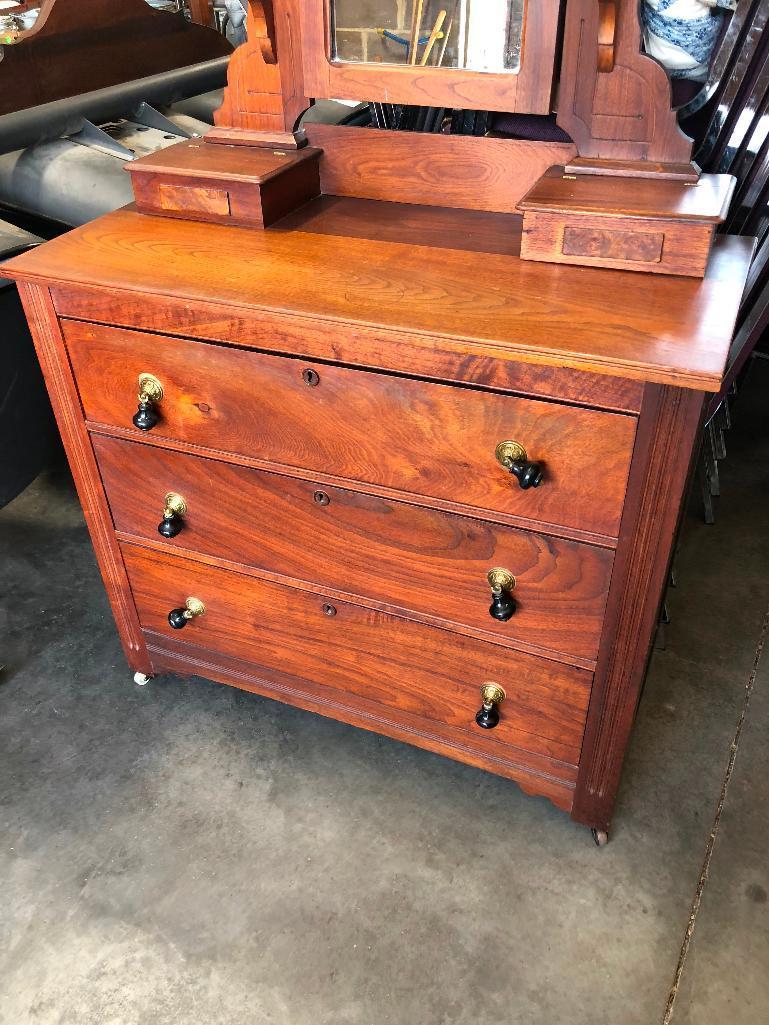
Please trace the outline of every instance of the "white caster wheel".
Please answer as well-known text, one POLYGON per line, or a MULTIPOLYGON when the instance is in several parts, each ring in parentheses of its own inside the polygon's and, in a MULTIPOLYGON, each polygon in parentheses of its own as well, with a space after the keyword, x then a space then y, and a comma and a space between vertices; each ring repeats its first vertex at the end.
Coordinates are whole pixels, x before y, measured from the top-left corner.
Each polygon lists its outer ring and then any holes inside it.
POLYGON ((145 686, 149 682, 152 677, 148 675, 141 672, 136 672, 134 675, 134 683, 140 686, 145 686))
POLYGON ((608 842, 608 832, 604 830, 593 828, 591 831, 594 842, 599 847, 605 846, 608 842))

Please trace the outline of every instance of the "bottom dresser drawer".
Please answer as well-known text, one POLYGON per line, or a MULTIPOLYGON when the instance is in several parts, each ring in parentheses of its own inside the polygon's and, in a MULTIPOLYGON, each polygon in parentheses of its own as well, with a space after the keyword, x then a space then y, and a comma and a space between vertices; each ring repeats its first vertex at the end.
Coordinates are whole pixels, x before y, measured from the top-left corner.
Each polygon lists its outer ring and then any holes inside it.
POLYGON ((573 784, 585 724, 591 673, 484 642, 314 594, 125 544, 123 553, 141 623, 151 646, 179 651, 187 645, 258 667, 257 674, 267 680, 289 681, 312 697, 366 711, 387 709, 428 732, 433 724, 439 735, 492 758, 509 759, 573 784), (496 728, 482 729, 474 719, 481 706, 480 688, 486 681, 500 684, 507 694, 499 707, 500 720, 496 728), (169 612, 184 608, 188 598, 199 599, 206 611, 183 621, 184 629, 169 625, 169 612))

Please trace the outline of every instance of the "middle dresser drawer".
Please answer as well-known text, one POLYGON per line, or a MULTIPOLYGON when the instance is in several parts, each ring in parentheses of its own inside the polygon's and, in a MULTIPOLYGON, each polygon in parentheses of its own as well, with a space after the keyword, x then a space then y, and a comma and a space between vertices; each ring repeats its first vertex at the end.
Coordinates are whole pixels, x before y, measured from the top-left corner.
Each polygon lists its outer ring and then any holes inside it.
POLYGON ((608 550, 344 489, 93 434, 92 441, 117 530, 130 537, 168 545, 171 550, 207 556, 341 592, 442 624, 463 626, 492 640, 534 652, 558 653, 567 660, 595 660, 614 555, 608 550), (507 622, 496 621, 489 613, 491 595, 485 575, 497 565, 510 571, 517 580, 512 595, 518 608, 507 622), (165 541, 159 532, 166 492, 179 494, 188 510, 172 520, 173 537, 165 541))
POLYGON ((334 482, 350 481, 455 508, 465 508, 488 518, 553 525, 569 532, 585 532, 613 538, 617 536, 637 423, 631 416, 273 355, 232 347, 64 320, 63 328, 87 420, 143 434, 132 427, 139 373, 151 373, 162 383, 164 395, 156 407, 160 420, 149 432, 154 438, 180 442, 328 477, 334 482), (541 486, 524 490, 495 457, 498 443, 515 441, 545 470, 541 486))

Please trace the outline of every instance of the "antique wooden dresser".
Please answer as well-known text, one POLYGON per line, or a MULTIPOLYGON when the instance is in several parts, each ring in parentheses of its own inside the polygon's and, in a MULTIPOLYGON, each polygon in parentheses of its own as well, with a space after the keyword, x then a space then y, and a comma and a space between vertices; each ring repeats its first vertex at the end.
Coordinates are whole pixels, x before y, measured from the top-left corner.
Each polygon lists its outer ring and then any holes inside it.
POLYGON ((519 75, 434 66, 357 63, 340 58, 324 1, 278 4, 251 3, 250 41, 233 60, 227 98, 212 136, 131 166, 138 205, 108 215, 6 265, 19 284, 128 662, 139 683, 164 672, 196 673, 385 734, 514 779, 527 793, 544 795, 606 842, 624 754, 649 653, 706 394, 719 389, 753 245, 749 239, 712 236, 731 195, 731 179, 700 177, 671 113, 666 75, 641 52, 635 4, 567 0, 558 121, 572 141, 542 141, 318 125, 294 131, 309 96, 350 96, 380 102, 519 111, 543 115, 550 109, 558 2, 522 6, 525 45, 519 75))

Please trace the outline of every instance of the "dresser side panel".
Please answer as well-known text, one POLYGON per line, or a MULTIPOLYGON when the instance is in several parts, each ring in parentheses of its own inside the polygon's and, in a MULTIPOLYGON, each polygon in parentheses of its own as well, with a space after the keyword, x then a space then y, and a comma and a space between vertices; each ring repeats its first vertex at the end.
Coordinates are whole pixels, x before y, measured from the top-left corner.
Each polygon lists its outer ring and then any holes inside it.
POLYGON ((634 453, 598 661, 589 710, 572 817, 579 822, 604 830, 609 828, 620 780, 621 770, 651 650, 691 470, 704 409, 704 394, 666 386, 648 385, 646 391, 634 453))
POLYGON ((141 630, 118 542, 115 536, 108 504, 83 416, 77 389, 64 344, 59 323, 48 288, 20 281, 18 287, 77 490, 123 647, 132 670, 150 674, 153 670, 141 630))

